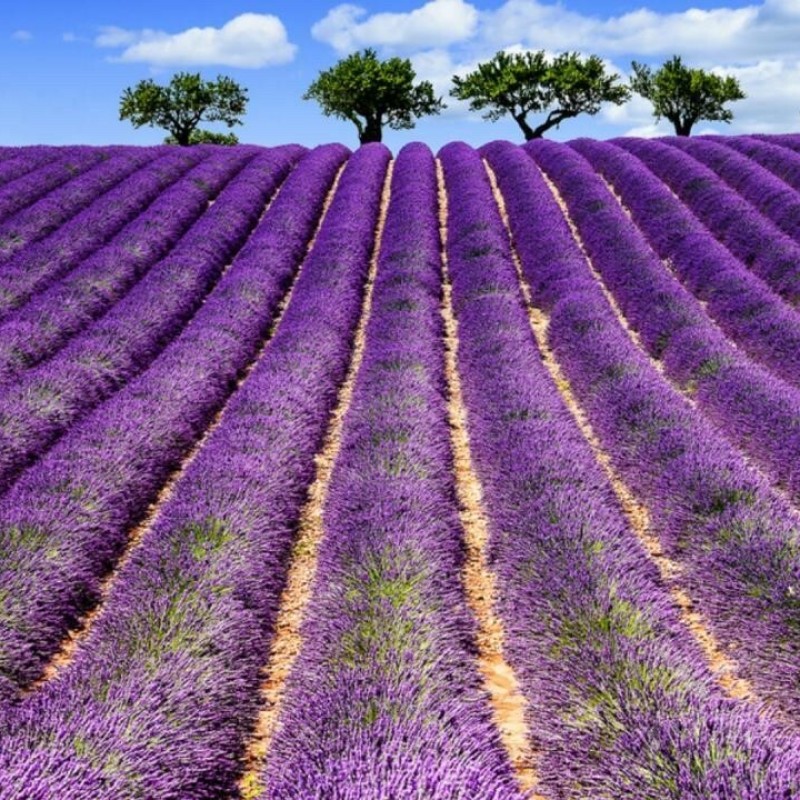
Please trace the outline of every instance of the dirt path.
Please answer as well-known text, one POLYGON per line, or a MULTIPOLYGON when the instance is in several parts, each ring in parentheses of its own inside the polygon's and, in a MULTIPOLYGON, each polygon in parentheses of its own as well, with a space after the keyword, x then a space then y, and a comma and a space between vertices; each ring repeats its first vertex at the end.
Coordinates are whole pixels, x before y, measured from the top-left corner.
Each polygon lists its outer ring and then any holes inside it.
MULTIPOLYGON (((296 270, 289 288, 278 307, 278 311, 265 338, 260 345, 253 358, 238 378, 235 389, 214 416, 201 437, 183 458, 180 464, 168 477, 164 485, 148 508, 143 518, 129 533, 124 551, 113 568, 101 582, 98 602, 80 621, 77 627, 69 631, 40 677, 23 692, 22 696, 32 693, 56 678, 72 663, 79 647, 90 634, 96 621, 103 612, 110 593, 120 573, 126 566, 146 535, 158 519, 160 511, 169 500, 176 484, 183 476, 208 440, 221 423, 229 402, 256 366, 273 336, 285 312, 302 269, 302 265, 296 270)), ((314 246, 320 228, 329 208, 345 166, 346 162, 339 169, 325 199, 316 229, 306 248, 306 256, 314 246)), ((259 224, 280 192, 280 187, 269 200, 262 213, 259 224)), ((227 264, 225 272, 231 267, 227 264)))
MULTIPOLYGON (((489 536, 488 525, 482 502, 482 490, 471 460, 466 414, 457 366, 458 332, 451 299, 452 294, 446 249, 447 237, 447 197, 441 164, 437 161, 437 171, 439 182, 439 203, 444 289, 442 312, 445 328, 445 368, 448 387, 448 409, 460 519, 464 533, 466 552, 463 580, 468 604, 477 622, 478 667, 489 695, 493 718, 515 771, 520 787, 526 792, 532 792, 536 786, 535 754, 531 746, 531 733, 525 720, 526 702, 513 669, 506 661, 503 654, 505 635, 502 623, 494 609, 497 593, 496 580, 487 560, 489 536)), ((541 795, 531 794, 531 800, 537 800, 541 795)))
MULTIPOLYGON (((520 260, 513 245, 513 239, 504 200, 491 167, 485 164, 499 209, 510 238, 517 275, 527 308, 530 324, 546 368, 610 482, 630 526, 637 538, 657 567, 683 622, 697 641, 718 684, 729 697, 742 700, 753 700, 755 695, 751 685, 737 674, 736 664, 725 655, 691 598, 676 582, 681 576, 681 566, 667 556, 652 528, 649 510, 637 500, 613 468, 610 456, 603 448, 584 412, 574 395, 549 345, 548 336, 549 317, 534 304, 529 285, 524 277, 520 260)), ((579 235, 556 188, 548 181, 582 250, 579 235)), ((625 326, 621 313, 605 290, 612 307, 625 326)), ((626 327, 630 336, 640 346, 635 332, 626 327)), ((592 268, 596 278, 602 284, 598 274, 592 268)))
POLYGON ((282 710, 287 680, 302 646, 301 629, 307 607, 311 599, 316 572, 318 549, 324 535, 323 508, 335 461, 339 451, 344 420, 352 398, 356 379, 364 353, 367 325, 370 317, 374 284, 390 195, 394 162, 390 162, 385 179, 374 246, 366 284, 361 316, 355 335, 353 353, 345 380, 339 392, 335 409, 331 417, 321 450, 315 458, 316 472, 300 517, 297 538, 292 550, 287 582, 282 595, 273 638, 260 691, 263 704, 244 756, 245 768, 239 787, 243 800, 254 800, 266 790, 262 780, 271 742, 282 710))

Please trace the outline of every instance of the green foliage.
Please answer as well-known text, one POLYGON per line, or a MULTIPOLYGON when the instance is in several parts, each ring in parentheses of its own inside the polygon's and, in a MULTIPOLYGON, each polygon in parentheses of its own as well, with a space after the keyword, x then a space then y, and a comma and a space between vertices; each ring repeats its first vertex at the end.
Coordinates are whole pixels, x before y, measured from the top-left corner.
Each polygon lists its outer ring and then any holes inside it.
POLYGON ((127 88, 123 93, 120 104, 120 120, 129 119, 136 128, 147 125, 166 129, 177 144, 184 146, 192 144, 192 136, 218 136, 207 132, 197 132, 196 128, 201 121, 212 122, 217 121, 222 122, 230 128, 241 123, 240 117, 245 113, 247 102, 247 90, 228 77, 218 76, 217 81, 204 81, 198 73, 180 73, 174 75, 168 86, 159 86, 151 79, 140 81, 133 89, 127 88))
POLYGON ((303 96, 307 100, 317 100, 324 114, 351 121, 356 126, 361 144, 381 141, 383 127, 387 125, 396 130, 413 128, 417 117, 437 114, 445 107, 441 99, 435 98, 432 83, 425 81, 414 84, 416 75, 409 60, 396 57, 383 61, 379 60, 374 49, 369 48, 361 52, 352 54, 326 71, 322 71, 303 96))
POLYGON ((470 111, 486 111, 483 117, 494 122, 506 115, 512 116, 522 130, 527 140, 539 138, 552 127, 558 127, 563 120, 583 114, 595 115, 605 101, 619 105, 627 101, 631 95, 628 88, 619 84, 619 75, 608 75, 600 58, 592 55, 584 59, 576 53, 561 53, 550 60, 543 51, 516 53, 499 52, 489 61, 480 63, 477 68, 464 77, 454 76, 451 95, 461 100, 469 101, 470 111), (530 113, 548 112, 545 121, 533 128, 526 119, 530 113))
POLYGON ((732 112, 724 107, 725 103, 746 98, 737 80, 730 76, 723 77, 703 70, 684 66, 680 56, 675 55, 654 72, 648 66, 633 62, 632 90, 647 99, 653 104, 656 119, 666 118, 674 125, 676 136, 689 136, 693 125, 700 120, 730 122, 733 118, 732 112))
MULTIPOLYGON (((238 144, 239 140, 235 133, 223 133, 210 131, 202 129, 196 129, 190 134, 189 145, 204 144, 212 144, 230 146, 238 144)), ((172 134, 164 138, 164 144, 178 144, 177 140, 172 134)))

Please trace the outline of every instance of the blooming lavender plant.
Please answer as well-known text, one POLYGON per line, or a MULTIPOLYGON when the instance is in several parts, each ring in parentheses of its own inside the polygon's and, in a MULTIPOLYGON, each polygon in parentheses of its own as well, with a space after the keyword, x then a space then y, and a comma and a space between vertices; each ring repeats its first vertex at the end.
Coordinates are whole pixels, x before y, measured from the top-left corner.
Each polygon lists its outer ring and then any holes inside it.
POLYGON ((56 189, 50 192, 33 204, 0 223, 0 264, 26 245, 43 239, 98 200, 124 180, 153 160, 156 155, 151 149, 129 148, 103 161, 56 189))
POLYGON ((274 149, 255 157, 221 194, 217 201, 180 241, 179 245, 146 274, 132 291, 54 357, 31 370, 0 395, 0 489, 7 487, 19 470, 43 453, 66 429, 144 369, 179 332, 217 282, 225 267, 256 226, 266 203, 300 154, 296 147, 274 149))
POLYGON ((0 189, 8 183, 22 177, 33 170, 53 161, 58 157, 59 149, 54 147, 46 146, 32 146, 19 148, 0 148, 0 154, 2 158, 0 162, 0 189))
POLYGON ((668 555, 680 565, 682 583, 687 586, 724 651, 731 655, 761 697, 792 720, 800 710, 800 638, 797 634, 800 611, 795 588, 800 580, 799 536, 795 514, 743 461, 740 455, 669 386, 625 333, 592 277, 561 213, 537 169, 513 151, 511 165, 503 170, 490 152, 490 161, 499 171, 524 272, 537 300, 551 317, 547 337, 566 378, 621 477, 649 507, 653 527, 668 555), (526 221, 532 217, 547 220, 547 224, 531 227, 526 221))
POLYGON ((521 798, 492 722, 475 663, 474 627, 466 608, 461 572, 463 559, 445 400, 443 329, 440 313, 441 273, 435 163, 427 147, 411 144, 398 155, 374 288, 372 313, 366 329, 364 356, 356 378, 325 505, 317 574, 307 617, 302 629, 303 648, 288 681, 283 713, 268 756, 262 797, 297 799, 383 797, 480 800, 521 798))
MULTIPOLYGON (((452 295, 459 322, 459 364, 472 453, 484 490, 484 501, 490 529, 490 560, 498 576, 499 606, 506 627, 506 651, 530 703, 528 721, 538 746, 540 791, 554 797, 678 798, 729 798, 732 786, 748 786, 748 798, 781 796, 797 785, 792 774, 800 762, 800 747, 779 736, 767 750, 760 743, 777 733, 751 711, 724 701, 687 630, 681 623, 660 576, 627 526, 609 484, 540 359, 522 303, 508 240, 478 154, 464 145, 453 144, 441 151, 449 194, 460 199, 450 207, 452 295)), ((505 191, 514 229, 519 229, 526 243, 519 252, 551 268, 560 251, 569 256, 559 239, 568 234, 556 204, 528 191, 533 186, 517 177, 526 170, 519 148, 496 145, 484 148, 505 191)))
POLYGON ((731 339, 743 348, 750 357, 763 364, 784 381, 800 387, 800 315, 777 296, 726 249, 638 159, 613 145, 589 140, 579 140, 569 143, 612 185, 620 200, 652 247, 690 290, 705 303, 705 310, 731 339))
POLYGON ((774 137, 769 141, 763 141, 754 136, 708 136, 709 140, 728 146, 745 155, 750 159, 764 167, 796 190, 800 190, 800 154, 794 153, 779 145, 774 137))
POLYGON ((650 355, 661 360, 666 374, 696 400, 698 408, 713 421, 723 434, 757 462, 770 478, 796 499, 800 497, 800 390, 781 382, 743 354, 710 321, 697 300, 669 273, 603 182, 582 156, 570 149, 543 142, 525 146, 558 187, 578 229, 592 262, 650 355))
MULTIPOLYGON (((36 165, 34 169, 26 171, 0 188, 0 226, 4 229, 14 214, 20 212, 47 194, 100 163, 113 157, 114 153, 131 148, 100 148, 80 146, 60 149, 55 160, 45 159, 39 161, 36 155, 32 155, 32 160, 36 165)), ((15 243, 2 240, 1 247, 15 243)))
MULTIPOLYGON (((140 377, 96 410, 82 425, 75 426, 49 454, 25 475, 0 504, 0 525, 5 556, 0 584, 8 588, 30 585, 25 595, 4 597, 8 635, 0 653, 0 672, 21 686, 34 679, 68 628, 97 596, 99 578, 113 564, 125 542, 129 527, 139 520, 159 488, 235 386, 236 377, 252 357, 269 326, 305 244, 302 224, 299 237, 281 230, 297 201, 296 188, 289 207, 285 201, 264 223, 187 327, 140 377), (31 535, 43 547, 30 551, 31 535)), ((343 155, 341 148, 332 148, 311 161, 309 177, 299 184, 311 193, 310 216, 320 207, 325 186, 343 155)), ((282 154, 273 154, 272 187, 280 181, 282 154)))
POLYGON ((119 205, 103 219, 118 215, 121 209, 142 211, 109 242, 48 288, 42 288, 53 276, 53 265, 59 263, 67 270, 74 265, 80 236, 51 237, 36 257, 27 257, 27 251, 23 251, 12 270, 10 261, 0 273, 0 310, 20 306, 0 323, 0 386, 47 357, 51 357, 68 339, 106 311, 143 275, 174 246, 207 209, 208 205, 254 155, 236 150, 229 154, 227 148, 200 163, 171 186, 162 185, 181 175, 180 162, 176 162, 175 171, 159 167, 153 176, 143 176, 121 194, 119 205), (155 200, 142 210, 147 200, 155 200))
POLYGON ((785 233, 797 241, 800 236, 800 194, 766 168, 732 148, 725 147, 719 143, 703 139, 666 139, 665 142, 687 154, 717 174, 727 185, 785 233))
POLYGON ((33 296, 67 274, 100 247, 127 224, 163 191, 170 182, 170 174, 175 178, 201 159, 196 153, 187 159, 174 159, 168 154, 145 165, 117 186, 99 197, 81 212, 42 240, 29 243, 13 253, 0 269, 0 321, 33 296))
MULTIPOLYGON (((314 475, 314 462, 350 358, 353 334, 360 314, 382 183, 390 156, 385 147, 366 146, 352 156, 275 333, 252 372, 228 404, 220 423, 177 484, 157 521, 118 576, 104 610, 87 641, 63 676, 27 699, 0 723, 0 798, 37 797, 57 784, 64 799, 91 796, 99 800, 141 795, 162 800, 234 796, 246 738, 255 720, 261 667, 266 659, 300 509, 314 475)), ((344 153, 335 148, 303 160, 268 213, 279 212, 252 257, 283 260, 284 228, 299 242, 308 239, 320 207, 319 191, 344 153), (305 205, 314 196, 315 214, 305 205)))
POLYGON ((800 300, 800 245, 759 213, 751 204, 723 182, 715 173, 674 148, 656 141, 647 142, 630 139, 618 139, 613 142, 637 156, 654 172, 733 254, 791 304, 796 305, 800 300))

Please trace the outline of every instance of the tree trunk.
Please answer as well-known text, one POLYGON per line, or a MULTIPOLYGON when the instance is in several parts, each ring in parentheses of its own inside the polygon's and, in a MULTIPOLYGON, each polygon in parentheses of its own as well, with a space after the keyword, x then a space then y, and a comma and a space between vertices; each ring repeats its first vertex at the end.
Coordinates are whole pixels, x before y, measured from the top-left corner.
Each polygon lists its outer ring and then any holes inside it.
POLYGON ((527 142, 535 138, 539 138, 541 134, 537 135, 533 128, 528 124, 524 115, 514 115, 515 120, 523 132, 523 133, 527 142))
POLYGON ((181 146, 189 146, 192 130, 190 129, 179 129, 174 132, 174 136, 177 144, 181 146))
POLYGON ((360 134, 360 144, 363 145, 374 142, 382 142, 382 127, 380 120, 371 118, 366 120, 366 124, 363 130, 360 134))
POLYGON ((673 122, 675 129, 675 135, 682 137, 689 137, 694 123, 694 120, 685 120, 678 118, 673 122))

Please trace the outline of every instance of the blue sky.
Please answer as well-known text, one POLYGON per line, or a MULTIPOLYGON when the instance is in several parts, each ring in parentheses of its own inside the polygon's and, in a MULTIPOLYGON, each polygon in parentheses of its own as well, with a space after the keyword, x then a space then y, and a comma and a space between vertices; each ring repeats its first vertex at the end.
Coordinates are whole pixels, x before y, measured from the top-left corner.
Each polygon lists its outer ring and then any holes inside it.
MULTIPOLYGON (((749 98, 735 105, 735 124, 702 127, 720 132, 797 131, 800 120, 800 0, 767 0, 745 3, 610 0, 604 3, 570 0, 559 3, 530 0, 357 0, 353 3, 228 0, 185 2, 146 0, 122 4, 85 0, 76 3, 51 0, 8 1, 0 22, 0 88, 3 111, 0 144, 59 143, 157 143, 164 137, 159 129, 135 129, 117 118, 121 90, 148 76, 165 83, 179 69, 229 75, 249 89, 250 103, 244 126, 236 130, 242 141, 265 144, 293 141, 309 145, 336 140, 356 145, 354 126, 321 115, 316 105, 300 98, 317 73, 349 51, 372 45, 382 54, 411 57, 420 77, 431 79, 439 92, 446 93, 451 74, 464 71, 501 48, 573 50, 600 55, 624 75, 632 59, 657 64, 677 52, 691 63, 736 74, 749 98)), ((415 138, 437 147, 456 138, 478 144, 494 138, 520 139, 513 122, 487 123, 453 103, 441 117, 422 120, 414 131, 388 132, 385 140, 394 149, 415 138)), ((648 104, 640 100, 620 109, 605 109, 595 117, 566 121, 553 138, 669 133, 667 125, 655 126, 648 104)))

